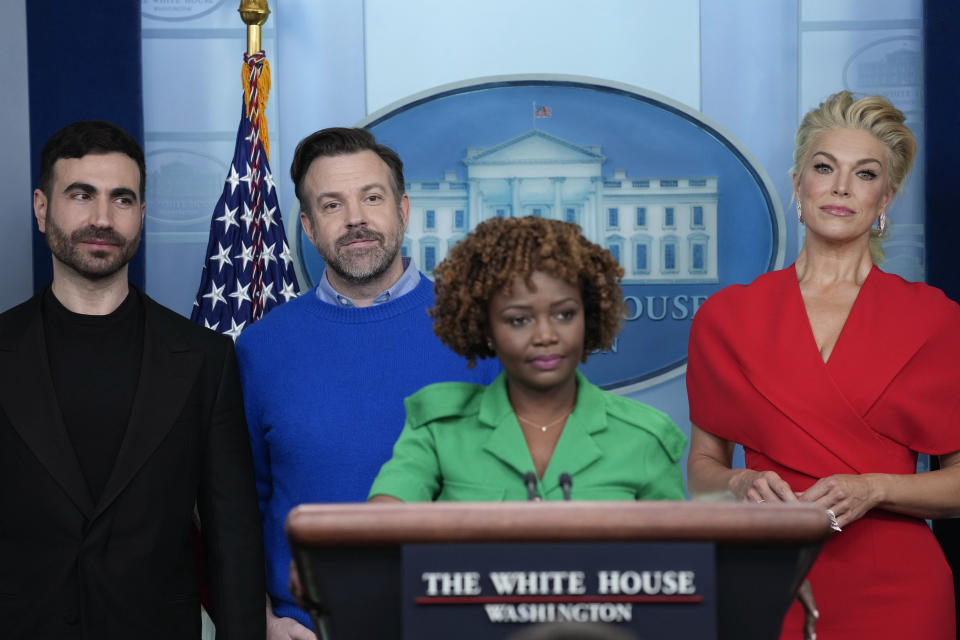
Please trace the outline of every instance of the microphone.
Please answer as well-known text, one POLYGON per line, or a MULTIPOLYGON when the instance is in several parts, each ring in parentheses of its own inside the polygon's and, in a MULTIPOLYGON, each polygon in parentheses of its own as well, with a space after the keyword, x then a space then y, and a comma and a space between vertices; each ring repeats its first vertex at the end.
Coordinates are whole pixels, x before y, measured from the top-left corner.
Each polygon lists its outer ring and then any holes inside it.
POLYGON ((559 483, 563 492, 563 499, 570 502, 571 498, 572 478, 569 473, 564 472, 560 474, 559 479, 559 483))
POLYGON ((530 501, 542 501, 536 490, 537 484, 537 475, 533 472, 527 472, 524 476, 524 482, 527 489, 528 499, 530 501))

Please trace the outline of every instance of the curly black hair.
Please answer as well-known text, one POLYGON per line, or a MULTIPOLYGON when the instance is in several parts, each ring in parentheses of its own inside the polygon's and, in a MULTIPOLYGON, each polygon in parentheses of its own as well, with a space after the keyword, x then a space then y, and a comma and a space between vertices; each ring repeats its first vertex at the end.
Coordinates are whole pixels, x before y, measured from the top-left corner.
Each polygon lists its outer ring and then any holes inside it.
POLYGON ((514 279, 519 276, 532 288, 531 275, 538 271, 579 287, 583 299, 585 316, 584 361, 591 350, 608 350, 619 330, 624 313, 624 304, 619 283, 623 276, 623 270, 609 251, 587 240, 578 225, 534 216, 515 218, 492 218, 482 222, 451 250, 448 255, 435 269, 435 304, 428 314, 435 319, 434 332, 452 350, 468 359, 470 368, 476 365, 476 359, 496 357, 486 341, 489 334, 489 302, 496 292, 504 290, 509 294, 514 279))

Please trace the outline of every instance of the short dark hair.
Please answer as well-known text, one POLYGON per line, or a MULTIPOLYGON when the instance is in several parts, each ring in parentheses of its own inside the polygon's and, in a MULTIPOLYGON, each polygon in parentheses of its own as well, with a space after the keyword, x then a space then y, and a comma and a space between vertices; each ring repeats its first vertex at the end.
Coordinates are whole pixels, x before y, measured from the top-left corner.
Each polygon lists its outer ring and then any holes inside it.
POLYGON ((57 160, 64 158, 81 158, 89 154, 102 154, 116 152, 125 154, 136 162, 140 173, 139 196, 142 203, 144 199, 145 187, 145 163, 143 151, 139 144, 130 134, 120 127, 107 121, 80 121, 69 124, 49 137, 42 150, 38 183, 40 189, 49 197, 53 176, 53 168, 57 160))
POLYGON ((363 128, 352 128, 334 127, 318 131, 301 140, 296 148, 290 170, 290 175, 295 187, 295 193, 299 201, 301 211, 310 212, 309 204, 305 201, 302 188, 304 178, 312 162, 319 157, 328 157, 356 153, 367 150, 375 152, 387 165, 392 175, 394 194, 398 201, 405 191, 402 161, 394 150, 377 142, 373 134, 363 128))

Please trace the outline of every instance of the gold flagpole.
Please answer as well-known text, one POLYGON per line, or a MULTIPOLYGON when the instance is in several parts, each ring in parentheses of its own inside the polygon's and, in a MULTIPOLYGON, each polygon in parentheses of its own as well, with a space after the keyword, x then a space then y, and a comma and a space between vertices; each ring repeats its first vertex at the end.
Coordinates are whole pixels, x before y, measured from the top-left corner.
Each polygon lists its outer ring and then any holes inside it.
POLYGON ((261 50, 261 27, 266 21, 270 13, 267 0, 241 0, 238 10, 244 23, 247 25, 247 51, 248 55, 252 55, 261 50))

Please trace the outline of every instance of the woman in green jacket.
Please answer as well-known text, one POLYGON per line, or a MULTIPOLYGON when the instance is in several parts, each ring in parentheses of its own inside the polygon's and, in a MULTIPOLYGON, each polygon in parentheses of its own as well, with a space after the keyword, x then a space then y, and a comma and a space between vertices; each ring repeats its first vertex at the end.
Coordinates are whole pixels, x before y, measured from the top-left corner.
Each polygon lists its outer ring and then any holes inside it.
POLYGON ((498 357, 505 371, 489 386, 450 382, 430 385, 406 399, 406 424, 394 448, 393 457, 383 466, 370 491, 371 501, 484 501, 569 498, 591 500, 684 499, 679 461, 687 439, 666 415, 646 405, 599 389, 576 370, 592 351, 609 349, 623 318, 623 301, 619 281, 624 273, 610 253, 585 239, 576 225, 532 216, 520 218, 494 218, 480 223, 435 270, 435 332, 444 343, 474 364, 478 358, 498 357))

